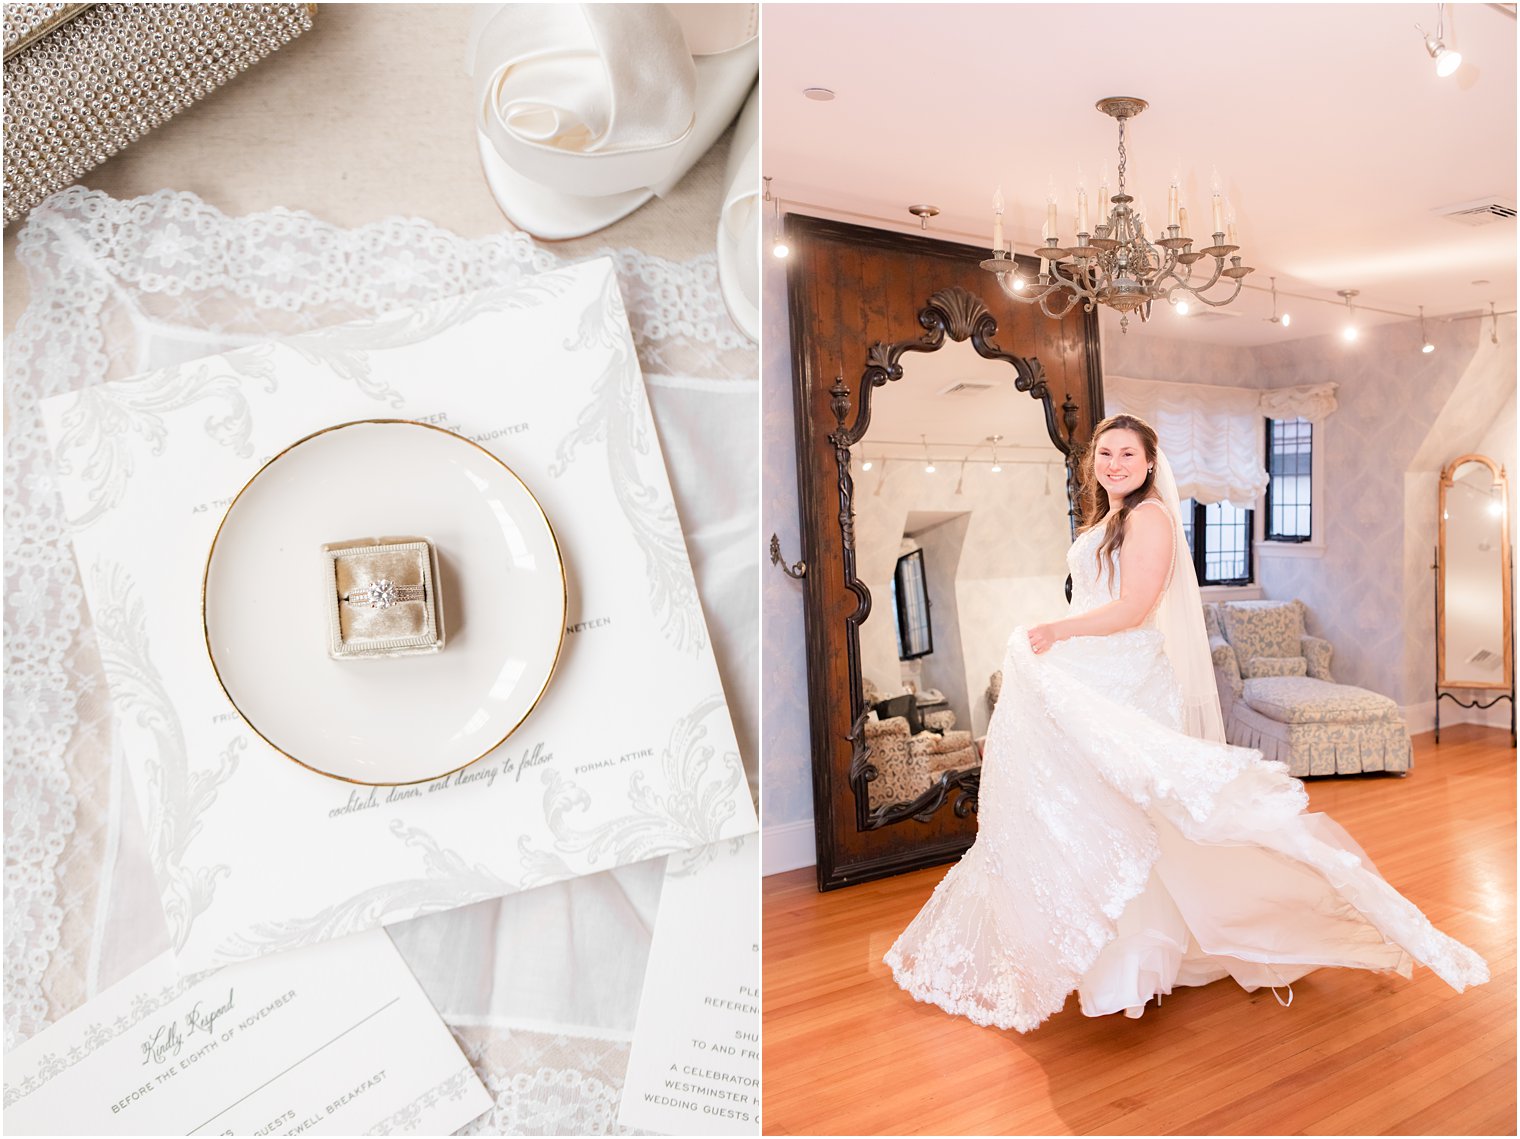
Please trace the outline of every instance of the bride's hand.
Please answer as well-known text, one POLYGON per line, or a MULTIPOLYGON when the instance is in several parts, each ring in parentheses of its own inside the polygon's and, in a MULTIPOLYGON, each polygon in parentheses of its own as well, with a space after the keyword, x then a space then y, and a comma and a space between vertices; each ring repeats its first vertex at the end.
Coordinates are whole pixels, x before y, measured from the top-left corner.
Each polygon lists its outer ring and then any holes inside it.
POLYGON ((1031 649, 1036 654, 1041 654, 1047 650, 1060 639, 1055 623, 1038 625, 1030 627, 1027 632, 1031 649))

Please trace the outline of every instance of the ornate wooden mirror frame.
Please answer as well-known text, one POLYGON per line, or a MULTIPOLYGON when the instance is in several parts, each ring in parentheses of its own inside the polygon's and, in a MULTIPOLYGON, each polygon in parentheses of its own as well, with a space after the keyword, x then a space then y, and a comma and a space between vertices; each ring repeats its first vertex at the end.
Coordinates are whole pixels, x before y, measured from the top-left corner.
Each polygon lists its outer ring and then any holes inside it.
POLYGON ((1016 389, 1042 402, 1048 437, 1066 459, 1069 503, 1080 445, 1103 412, 1096 316, 1076 310, 1059 321, 1007 299, 978 264, 984 250, 789 214, 785 228, 792 253, 788 271, 800 510, 807 572, 805 606, 818 886, 826 890, 953 860, 973 842, 979 769, 947 772, 912 801, 870 807, 867 786, 878 775, 863 736, 867 714, 861 675, 859 626, 871 612, 871 594, 856 572, 851 451, 870 426, 872 391, 902 377, 904 355, 936 351, 950 341, 969 341, 979 357, 1011 366, 1016 389))

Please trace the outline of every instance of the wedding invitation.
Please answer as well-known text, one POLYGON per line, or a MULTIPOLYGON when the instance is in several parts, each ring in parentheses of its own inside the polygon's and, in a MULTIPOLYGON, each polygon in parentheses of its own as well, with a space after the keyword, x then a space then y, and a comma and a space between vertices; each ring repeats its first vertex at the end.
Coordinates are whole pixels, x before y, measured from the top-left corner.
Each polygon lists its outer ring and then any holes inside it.
POLYGON ((701 856, 674 856, 668 862, 618 1118, 624 1126, 675 1135, 757 1135, 760 1131, 760 940, 759 867, 757 835, 717 844, 701 856))
POLYGON ((180 976, 167 953, 30 1039, 4 1058, 4 1126, 10 1134, 126 1135, 131 1134, 448 1134, 490 1109, 493 1102, 383 931, 375 931, 190 977, 180 976))
MULTIPOLYGON (((519 284, 173 366, 43 403, 58 481, 115 705, 120 744, 139 800, 179 970, 185 973, 314 943, 557 880, 710 844, 755 831, 755 817, 611 262, 605 259, 524 277, 519 284), (286 758, 248 728, 216 681, 200 619, 206 555, 228 503, 268 459, 297 440, 337 423, 380 418, 423 421, 462 434, 506 463, 537 496, 563 550, 569 602, 557 673, 528 719, 494 753, 447 777, 415 786, 358 787, 317 775, 286 758)), ((335 518, 333 539, 358 537, 335 518)))

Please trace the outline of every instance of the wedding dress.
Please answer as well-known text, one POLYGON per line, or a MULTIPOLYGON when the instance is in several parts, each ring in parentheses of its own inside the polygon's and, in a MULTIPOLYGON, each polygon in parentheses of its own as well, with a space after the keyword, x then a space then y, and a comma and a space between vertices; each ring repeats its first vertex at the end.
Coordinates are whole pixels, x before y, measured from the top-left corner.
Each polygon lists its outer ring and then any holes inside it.
MULTIPOLYGON (((1189 714, 1167 648, 1174 631, 1153 613, 1140 626, 1105 636, 1072 636, 1036 657, 1023 627, 1014 629, 1008 640, 1001 693, 989 726, 980 783, 978 838, 885 956, 898 984, 915 997, 982 1024, 1028 1032, 1060 1009, 1074 989, 1086 1015, 1139 1014, 1152 997, 1231 976, 1246 989, 1287 985, 1315 968, 1332 965, 1411 974, 1411 959, 1421 961, 1457 990, 1488 980, 1488 967, 1476 953, 1433 928, 1419 910, 1387 884, 1349 835, 1326 815, 1305 813, 1307 794, 1282 764, 1222 742, 1222 730, 1204 732, 1189 714)), ((1119 571, 1101 573, 1095 554, 1105 529, 1099 525, 1079 536, 1068 551, 1074 615, 1119 597, 1119 571)), ((1182 550, 1174 495, 1136 507, 1166 509, 1182 550)), ((1190 564, 1174 555, 1173 578, 1192 577, 1190 564)), ((1179 592, 1168 586, 1160 609, 1179 592)))

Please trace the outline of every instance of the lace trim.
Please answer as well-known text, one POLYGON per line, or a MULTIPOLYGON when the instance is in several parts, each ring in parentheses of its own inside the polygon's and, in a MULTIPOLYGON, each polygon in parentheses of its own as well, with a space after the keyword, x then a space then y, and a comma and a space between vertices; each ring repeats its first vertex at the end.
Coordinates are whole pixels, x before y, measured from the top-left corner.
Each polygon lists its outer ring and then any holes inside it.
POLYGON ((617 1111, 625 1080, 630 1044, 562 1033, 510 1032, 457 1026, 452 1027, 457 1041, 494 1100, 493 1107, 458 1133, 468 1135, 640 1135, 649 1133, 625 1127, 617 1122, 617 1111))
POLYGON ((1075 664, 1071 648, 1036 658, 1021 628, 1010 637, 1002 691, 987 737, 978 841, 939 884, 929 902, 884 957, 898 984, 916 998, 985 1025, 1029 1031, 1059 1010, 1116 934, 1118 918, 1145 888, 1161 850, 1149 813, 1163 817, 1185 838, 1202 844, 1251 845, 1278 852, 1318 872, 1333 898, 1352 907, 1386 940, 1428 966, 1456 989, 1488 980, 1488 967, 1476 953, 1442 933, 1351 850, 1327 840, 1304 817, 1308 796, 1282 763, 1263 760, 1259 752, 1184 736, 1176 731, 1178 694, 1154 632, 1132 631, 1103 638, 1084 638, 1087 671, 1100 669, 1109 687, 1102 692, 1061 664, 1075 664))
MULTIPOLYGON (((349 230, 285 208, 231 218, 192 193, 163 191, 126 201, 74 186, 36 206, 18 235, 18 259, 29 275, 33 297, 6 346, 5 514, 10 533, 5 566, 5 1046, 7 1051, 86 998, 93 982, 90 944, 108 884, 99 880, 111 820, 109 704, 95 637, 67 536, 39 411, 41 399, 143 370, 149 336, 178 337, 199 356, 250 337, 281 336, 520 279, 568 263, 517 232, 466 240, 422 219, 391 218, 349 230)), ((647 372, 755 382, 759 362, 752 344, 733 326, 722 303, 714 254, 679 263, 631 250, 607 250, 616 265, 641 365, 647 372)))

